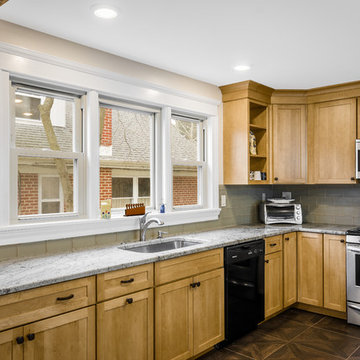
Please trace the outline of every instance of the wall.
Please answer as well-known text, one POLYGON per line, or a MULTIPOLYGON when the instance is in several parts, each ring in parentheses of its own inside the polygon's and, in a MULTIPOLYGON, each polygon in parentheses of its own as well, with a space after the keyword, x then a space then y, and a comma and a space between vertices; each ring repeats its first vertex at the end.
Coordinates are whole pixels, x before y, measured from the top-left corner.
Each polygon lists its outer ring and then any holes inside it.
POLYGON ((191 176, 173 176, 173 206, 184 205, 190 205, 197 204, 198 199, 197 198, 197 177, 191 176))
POLYGON ((178 91, 187 92, 202 97, 206 97, 221 101, 221 93, 218 87, 214 85, 147 65, 114 55, 69 41, 11 23, 0 20, 0 42, 2 42, 54 56, 66 59, 80 63, 100 68, 117 73, 143 81, 150 82, 160 87, 171 88, 178 91))
POLYGON ((38 197, 39 193, 38 189, 39 183, 38 174, 29 173, 20 175, 19 202, 20 202, 19 215, 25 215, 38 214, 39 209, 38 208, 38 201, 39 201, 38 197))
POLYGON ((302 203, 304 222, 321 223, 335 224, 354 225, 360 226, 360 185, 300 185, 287 186, 275 185, 273 190, 275 196, 281 196, 281 191, 291 191, 296 202, 302 203))

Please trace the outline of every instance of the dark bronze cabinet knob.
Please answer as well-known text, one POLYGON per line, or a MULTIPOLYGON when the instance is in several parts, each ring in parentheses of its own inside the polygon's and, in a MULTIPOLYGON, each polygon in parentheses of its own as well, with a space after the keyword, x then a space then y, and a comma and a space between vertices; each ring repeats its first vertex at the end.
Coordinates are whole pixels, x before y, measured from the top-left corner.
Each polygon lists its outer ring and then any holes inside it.
POLYGON ((129 298, 127 299, 126 300, 127 305, 128 304, 132 304, 133 302, 133 298, 129 298))
POLYGON ((18 344, 23 344, 24 342, 24 337, 22 336, 20 336, 16 338, 17 345, 18 344))
POLYGON ((35 339, 35 335, 36 334, 32 333, 27 335, 27 338, 29 341, 33 341, 35 339))
POLYGON ((275 177, 274 180, 277 181, 278 181, 278 177, 275 177))

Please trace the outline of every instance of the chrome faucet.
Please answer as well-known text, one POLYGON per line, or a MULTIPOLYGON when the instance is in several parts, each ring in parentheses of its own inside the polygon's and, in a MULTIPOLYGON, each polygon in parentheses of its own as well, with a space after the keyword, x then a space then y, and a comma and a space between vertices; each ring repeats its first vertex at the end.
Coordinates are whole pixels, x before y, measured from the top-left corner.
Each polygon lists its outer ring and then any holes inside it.
POLYGON ((150 213, 145 213, 140 219, 140 241, 146 241, 146 232, 148 228, 151 223, 156 223, 159 225, 164 225, 164 222, 157 218, 153 218, 146 221, 147 215, 150 213))

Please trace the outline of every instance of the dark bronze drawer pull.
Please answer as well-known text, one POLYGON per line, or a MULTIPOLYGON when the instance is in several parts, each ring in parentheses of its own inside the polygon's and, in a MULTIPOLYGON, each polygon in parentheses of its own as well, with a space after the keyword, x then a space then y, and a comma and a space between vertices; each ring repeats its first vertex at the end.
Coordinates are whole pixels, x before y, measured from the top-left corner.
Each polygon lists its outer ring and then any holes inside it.
POLYGON ((341 243, 345 243, 345 240, 343 239, 340 240, 341 243))
POLYGON ((191 283, 190 286, 191 288, 195 288, 196 287, 196 283, 191 283))
POLYGON ((73 298, 74 298, 74 294, 70 294, 69 296, 63 297, 57 297, 57 301, 64 301, 69 300, 73 298))
POLYGON ((126 301, 127 304, 132 304, 133 302, 133 298, 127 298, 126 301))
POLYGON ((288 237, 285 238, 286 242, 287 241, 291 239, 288 237))
POLYGON ((273 247, 277 245, 276 243, 273 243, 268 245, 271 247, 273 247))
POLYGON ((201 283, 199 282, 197 282, 196 285, 198 287, 200 287, 201 283))
POLYGON ((121 284, 125 284, 134 282, 134 278, 130 278, 129 280, 121 280, 121 284))
POLYGON ((269 263, 269 260, 265 260, 265 263, 269 263))

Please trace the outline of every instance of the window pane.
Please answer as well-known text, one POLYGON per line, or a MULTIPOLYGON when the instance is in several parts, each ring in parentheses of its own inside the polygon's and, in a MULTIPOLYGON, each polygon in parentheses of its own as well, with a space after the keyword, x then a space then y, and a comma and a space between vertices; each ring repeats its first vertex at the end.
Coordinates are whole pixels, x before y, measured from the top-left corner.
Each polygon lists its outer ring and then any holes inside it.
POLYGON ((145 202, 147 206, 151 205, 150 196, 150 191, 147 192, 148 199, 145 200, 139 192, 135 182, 139 178, 146 178, 150 179, 150 163, 152 147, 151 144, 151 132, 154 125, 154 114, 150 114, 136 111, 119 108, 110 108, 100 107, 100 200, 112 199, 112 208, 122 208, 128 203, 132 203, 145 202))
POLYGON ((42 205, 42 214, 59 213, 60 211, 60 202, 43 202, 42 205))
POLYGON ((42 189, 42 200, 51 199, 59 199, 60 197, 60 181, 58 177, 42 177, 41 181, 42 189))
POLYGON ((171 118, 171 155, 174 160, 183 161, 198 161, 200 157, 199 154, 199 140, 200 122, 187 121, 171 118))
POLYGON ((194 205, 198 204, 198 168, 195 166, 173 166, 173 206, 188 205, 194 205))
POLYGON ((139 196, 142 197, 149 197, 150 195, 150 179, 148 178, 139 178, 138 181, 139 196))
POLYGON ((47 149, 65 151, 73 151, 72 132, 75 110, 75 105, 74 101, 59 99, 49 96, 42 96, 22 93, 18 90, 15 94, 15 119, 16 147, 27 147, 41 149, 47 149))
POLYGON ((44 213, 44 208, 42 205, 46 203, 46 200, 57 194, 59 195, 52 200, 59 199, 59 206, 51 205, 45 205, 46 214, 53 210, 57 213, 62 212, 73 212, 73 193, 73 159, 46 158, 18 156, 18 215, 35 215, 44 213), (49 186, 53 179, 58 179, 57 189, 50 189, 49 186), (60 198, 60 187, 62 195, 60 198))
POLYGON ((112 178, 112 197, 115 198, 125 197, 132 198, 133 196, 133 179, 131 178, 112 178))

